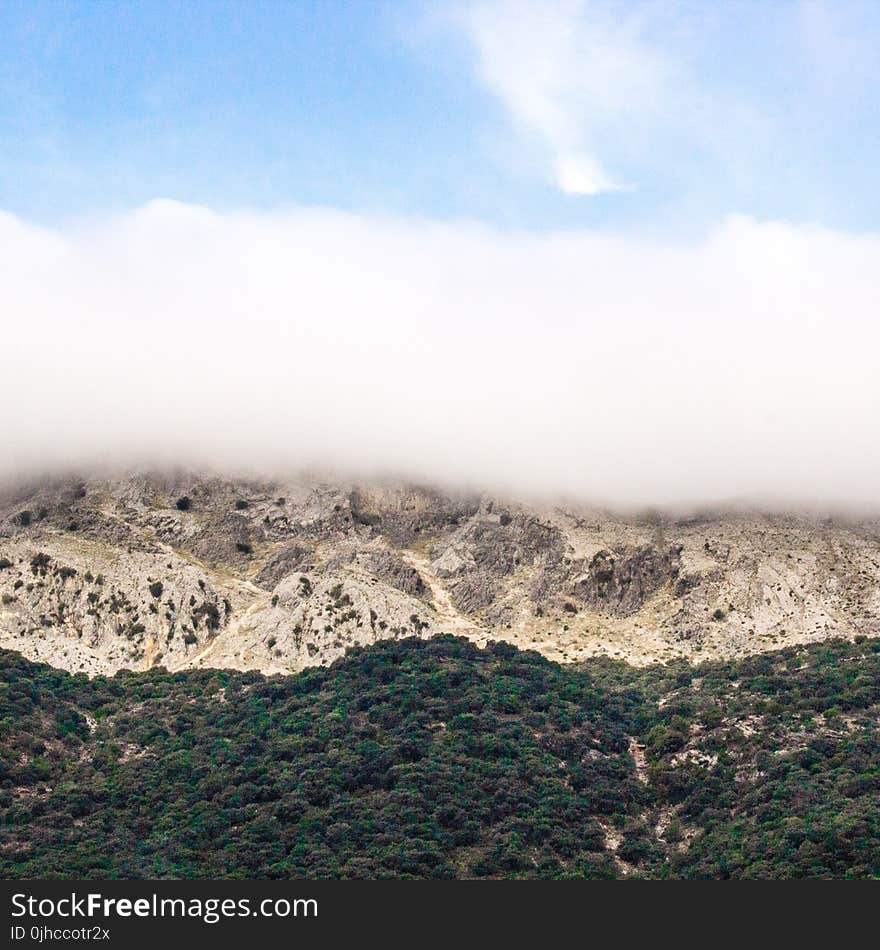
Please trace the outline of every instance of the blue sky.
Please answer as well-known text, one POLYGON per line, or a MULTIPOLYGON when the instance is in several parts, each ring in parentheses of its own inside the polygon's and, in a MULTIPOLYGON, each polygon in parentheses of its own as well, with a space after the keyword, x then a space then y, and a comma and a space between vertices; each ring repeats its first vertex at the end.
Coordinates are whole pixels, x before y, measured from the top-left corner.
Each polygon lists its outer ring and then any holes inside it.
POLYGON ((135 207, 159 196, 224 209, 316 205, 390 216, 479 221, 506 228, 705 229, 730 212, 857 231, 875 231, 880 210, 880 56, 880 4, 871 2, 569 3, 193 2, 6 2, 0 8, 0 207, 29 220, 52 223, 135 207))

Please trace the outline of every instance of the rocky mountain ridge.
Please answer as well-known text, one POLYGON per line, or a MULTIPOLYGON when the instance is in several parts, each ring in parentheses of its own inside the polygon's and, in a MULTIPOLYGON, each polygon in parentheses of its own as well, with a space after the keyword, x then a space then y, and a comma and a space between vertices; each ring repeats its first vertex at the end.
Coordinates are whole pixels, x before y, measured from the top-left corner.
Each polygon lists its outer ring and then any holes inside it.
POLYGON ((287 672, 334 661, 350 646, 383 639, 451 633, 476 641, 503 640, 565 662, 603 653, 643 665, 682 656, 694 659, 739 656, 830 637, 880 634, 880 521, 834 519, 804 514, 727 513, 628 516, 572 505, 524 504, 485 495, 452 493, 412 485, 299 477, 285 481, 224 478, 187 472, 139 473, 116 477, 50 479, 8 486, 0 495, 0 646, 74 672, 103 673, 162 665, 172 670, 212 666, 287 672))

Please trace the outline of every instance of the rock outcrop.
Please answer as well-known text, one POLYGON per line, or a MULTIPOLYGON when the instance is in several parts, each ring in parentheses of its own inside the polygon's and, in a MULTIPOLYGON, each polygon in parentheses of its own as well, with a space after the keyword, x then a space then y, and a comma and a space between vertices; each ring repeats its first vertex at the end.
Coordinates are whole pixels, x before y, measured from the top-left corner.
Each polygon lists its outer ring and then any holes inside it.
POLYGON ((286 481, 246 480, 180 473, 138 473, 117 478, 66 478, 9 486, 0 495, 0 645, 74 671, 93 673, 161 664, 171 669, 214 665, 282 672, 330 662, 354 644, 448 631, 482 642, 499 638, 568 662, 600 652, 643 664, 672 658, 736 656, 831 636, 880 635, 880 523, 756 512, 703 513, 698 517, 628 517, 586 508, 535 505, 415 486, 299 478, 286 481))

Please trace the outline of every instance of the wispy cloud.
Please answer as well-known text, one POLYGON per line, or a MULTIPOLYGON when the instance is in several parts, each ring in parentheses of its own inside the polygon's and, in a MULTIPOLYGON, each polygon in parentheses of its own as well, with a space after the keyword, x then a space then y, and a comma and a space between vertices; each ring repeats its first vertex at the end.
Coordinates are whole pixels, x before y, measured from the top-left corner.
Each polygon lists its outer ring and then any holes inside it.
POLYGON ((633 123, 655 108, 666 94, 672 78, 672 66, 646 36, 652 19, 638 6, 566 0, 517 0, 503 3, 491 0, 458 7, 454 20, 473 46, 478 77, 505 107, 518 125, 544 143, 552 182, 567 194, 595 195, 623 187, 616 174, 607 170, 599 153, 600 140, 624 122, 633 123))
POLYGON ((869 168, 876 167, 876 101, 880 72, 874 52, 880 32, 880 6, 863 2, 829 3, 818 0, 773 4, 718 4, 640 0, 478 0, 454 8, 453 27, 470 52, 474 79, 502 106, 505 116, 520 133, 520 153, 538 151, 541 175, 564 193, 577 196, 636 189, 647 207, 676 203, 681 212, 710 206, 715 214, 747 209, 804 220, 830 218, 835 208, 857 207, 845 183, 856 180, 864 191, 870 190, 869 168))

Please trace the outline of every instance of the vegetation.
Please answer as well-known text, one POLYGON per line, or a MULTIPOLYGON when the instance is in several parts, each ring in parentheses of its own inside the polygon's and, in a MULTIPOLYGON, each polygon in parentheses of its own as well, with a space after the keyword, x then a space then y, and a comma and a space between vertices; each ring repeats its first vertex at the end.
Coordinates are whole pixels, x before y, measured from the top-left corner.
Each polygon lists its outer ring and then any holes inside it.
POLYGON ((440 638, 385 641, 353 651, 333 666, 283 678, 221 670, 127 672, 88 680, 0 651, 0 872, 5 877, 609 877, 880 877, 880 641, 830 642, 695 668, 683 662, 639 670, 608 659, 564 667, 501 643, 481 650, 465 640, 440 638))

